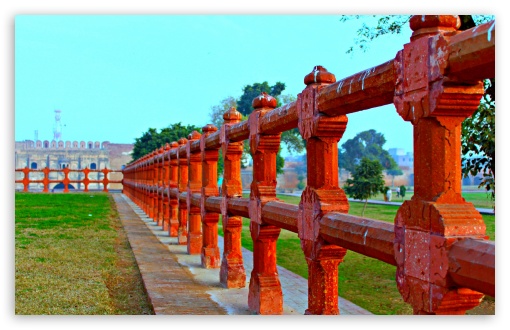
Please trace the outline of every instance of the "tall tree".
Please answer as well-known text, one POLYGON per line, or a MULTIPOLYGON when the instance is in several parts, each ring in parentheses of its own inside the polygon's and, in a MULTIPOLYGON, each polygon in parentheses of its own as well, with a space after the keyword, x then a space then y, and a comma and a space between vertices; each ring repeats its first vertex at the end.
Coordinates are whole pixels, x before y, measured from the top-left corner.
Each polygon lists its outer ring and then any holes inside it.
POLYGON ((384 169, 389 170, 398 169, 398 166, 387 150, 382 149, 386 141, 383 134, 379 133, 372 129, 358 133, 354 138, 348 140, 342 144, 341 148, 338 153, 338 161, 339 167, 343 168, 351 172, 353 172, 360 162, 364 157, 370 160, 376 160, 380 162, 384 169))
POLYGON ((369 198, 381 192, 384 187, 384 182, 382 172, 383 169, 378 160, 371 160, 365 157, 363 157, 352 173, 352 178, 347 179, 343 188, 346 194, 352 198, 359 200, 365 200, 365 201, 361 216, 364 216, 365 209, 369 198))
POLYGON ((172 124, 158 132, 158 130, 154 128, 149 128, 147 132, 144 132, 140 138, 135 138, 132 156, 133 160, 135 160, 163 146, 167 143, 170 143, 178 140, 183 137, 187 138, 190 133, 194 131, 201 132, 201 129, 193 125, 183 125, 180 123, 172 124))
MULTIPOLYGON (((463 167, 462 171, 464 176, 482 174, 483 178, 479 186, 485 188, 490 195, 491 199, 495 201, 495 79, 489 79, 485 81, 486 87, 485 93, 481 101, 480 106, 470 118, 465 119, 462 125, 462 161, 463 167)), ((355 46, 349 47, 345 53, 353 53, 356 49, 364 52, 368 50, 370 41, 385 35, 401 33, 402 29, 407 25, 411 15, 371 15, 372 22, 368 24, 364 22, 357 32, 358 37, 354 41, 355 46)), ((493 15, 459 15, 461 23, 459 30, 466 30, 495 19, 493 15)), ((343 15, 340 19, 341 23, 353 19, 368 18, 369 16, 354 15, 350 16, 343 15)))

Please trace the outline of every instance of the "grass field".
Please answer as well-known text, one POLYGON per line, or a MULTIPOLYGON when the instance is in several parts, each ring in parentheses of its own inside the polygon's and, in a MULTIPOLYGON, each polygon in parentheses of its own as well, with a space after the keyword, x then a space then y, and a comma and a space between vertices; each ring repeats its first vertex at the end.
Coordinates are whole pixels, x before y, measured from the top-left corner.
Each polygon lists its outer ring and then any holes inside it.
MULTIPOLYGON (((495 206, 495 201, 492 201, 489 195, 485 192, 464 192, 463 197, 466 201, 472 203, 477 208, 484 208, 491 209, 495 206)), ((395 192, 393 192, 392 197, 392 202, 400 202, 411 199, 413 195, 413 191, 407 192, 404 197, 397 197, 395 192)), ((370 198, 370 199, 382 201, 385 199, 382 193, 375 196, 370 198)))
POLYGON ((152 310, 145 294, 137 265, 109 194, 101 193, 59 194, 45 194, 15 193, 15 313, 19 315, 125 315, 151 314, 152 310))

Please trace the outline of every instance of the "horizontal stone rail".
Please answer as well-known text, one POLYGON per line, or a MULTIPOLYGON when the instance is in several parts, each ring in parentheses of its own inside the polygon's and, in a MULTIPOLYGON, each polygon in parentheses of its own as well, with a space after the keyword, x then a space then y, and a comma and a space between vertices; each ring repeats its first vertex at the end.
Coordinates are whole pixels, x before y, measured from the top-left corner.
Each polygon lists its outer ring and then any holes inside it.
POLYGON ((253 100, 253 111, 245 121, 234 107, 224 114, 224 123, 219 129, 209 124, 202 128, 202 134, 196 132, 164 146, 134 161, 124 169, 124 193, 136 203, 180 244, 187 245, 187 253, 199 255, 204 268, 220 268, 219 282, 227 288, 244 287, 246 278, 241 251, 242 218, 249 218, 254 260, 247 300, 249 309, 260 314, 281 314, 283 310, 282 292, 276 266, 276 242, 282 229, 297 233, 308 267, 308 314, 338 314, 338 266, 346 253, 350 250, 395 266, 397 286, 404 300, 412 306, 415 314, 462 314, 479 304, 484 294, 495 296, 495 243, 487 240, 484 221, 479 212, 461 197, 460 129, 462 121, 476 111, 484 92, 482 80, 495 77, 495 24, 491 22, 466 31, 458 31, 461 22, 457 16, 420 15, 411 17, 410 24, 413 33, 410 42, 391 60, 338 81, 333 74, 319 65, 304 78, 305 88, 295 101, 277 108, 275 98, 264 93, 253 100), (337 146, 347 126, 349 114, 393 103, 401 118, 413 124, 415 189, 413 198, 400 207, 392 223, 349 215, 349 203, 338 183, 337 146), (299 205, 289 205, 276 198, 276 157, 280 144, 280 133, 296 128, 306 142, 307 160, 307 183, 299 205), (253 161, 253 177, 248 198, 243 198, 240 173, 243 143, 248 140, 253 161), (223 180, 220 193, 217 184, 217 165, 220 148, 224 163, 223 180), (220 258, 217 238, 220 215, 224 234, 224 252, 220 258))
POLYGON ((22 184, 24 193, 30 190, 30 184, 43 184, 43 192, 49 192, 50 188, 50 184, 56 184, 63 183, 63 192, 67 193, 71 184, 84 184, 83 192, 89 192, 89 185, 94 184, 103 185, 102 191, 108 192, 108 186, 111 184, 122 184, 122 180, 109 180, 109 173, 122 173, 122 170, 113 170, 105 168, 101 170, 92 170, 87 168, 83 169, 71 169, 67 168, 59 169, 52 169, 46 168, 39 170, 26 167, 22 169, 15 169, 15 173, 22 173, 24 178, 15 180, 15 183, 22 184), (89 173, 103 173, 103 179, 97 180, 89 179, 89 173), (38 179, 29 177, 31 173, 37 174, 38 173, 42 174, 42 178, 38 179), (83 175, 83 178, 75 178, 77 179, 70 178, 70 174, 78 174, 83 175), (58 179, 50 179, 50 173, 55 173, 58 179), (63 178, 58 178, 59 176, 63 176, 63 178))

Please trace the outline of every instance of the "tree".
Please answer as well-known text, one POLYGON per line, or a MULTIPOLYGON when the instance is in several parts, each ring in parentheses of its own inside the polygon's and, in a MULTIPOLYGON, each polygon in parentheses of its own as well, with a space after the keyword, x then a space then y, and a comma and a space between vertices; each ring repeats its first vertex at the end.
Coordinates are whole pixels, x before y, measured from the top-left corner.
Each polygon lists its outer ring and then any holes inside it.
MULTIPOLYGON (((265 92, 276 98, 278 107, 296 100, 296 97, 291 95, 280 95, 285 88, 285 84, 278 82, 273 86, 269 86, 267 82, 255 83, 252 85, 248 85, 243 88, 243 93, 237 101, 234 97, 228 97, 222 100, 219 105, 211 107, 210 118, 213 124, 219 128, 223 123, 223 114, 234 106, 242 115, 242 120, 246 120, 253 110, 252 103, 254 98, 265 92)), ((290 153, 295 152, 302 152, 305 146, 305 142, 301 137, 297 128, 292 130, 283 132, 281 136, 281 142, 285 144, 290 153)), ((281 148, 277 154, 277 173, 282 174, 285 161, 281 154, 281 148)), ((243 163, 247 159, 247 155, 250 153, 248 141, 245 141, 243 155, 242 154, 243 163)), ((223 160, 221 156, 218 165, 218 174, 222 173, 223 167, 223 160)))
POLYGON ((219 129, 220 129, 224 122, 223 115, 229 110, 233 107, 236 107, 237 103, 234 97, 230 96, 222 100, 219 105, 216 105, 211 107, 211 111, 209 114, 211 122, 211 123, 219 129))
POLYGON ((167 143, 170 143, 178 140, 183 137, 187 138, 190 133, 194 131, 201 132, 201 129, 193 125, 183 126, 180 122, 178 123, 169 125, 168 127, 164 128, 159 132, 154 128, 150 128, 139 138, 135 138, 132 156, 133 160, 135 160, 163 146, 167 143))
POLYGON ((243 89, 243 93, 241 97, 237 101, 237 109, 241 114, 245 115, 249 115, 253 110, 252 105, 253 99, 259 96, 263 92, 267 93, 273 97, 277 98, 285 88, 285 83, 277 82, 274 86, 269 86, 268 82, 264 81, 263 83, 255 83, 252 85, 246 85, 243 89))
POLYGON ((306 156, 303 155, 299 161, 297 167, 296 165, 295 169, 297 176, 298 181, 297 188, 301 190, 305 188, 304 178, 305 180, 307 173, 307 161, 306 156))
POLYGON ((397 170, 398 166, 387 150, 382 149, 386 141, 383 134, 379 133, 372 129, 358 133, 354 138, 348 140, 341 145, 342 149, 339 149, 338 156, 338 161, 339 167, 346 169, 350 172, 354 171, 356 167, 360 162, 362 158, 367 158, 371 160, 378 160, 385 170, 397 170))
POLYGON ((371 160, 363 156, 359 165, 356 166, 352 174, 352 178, 347 179, 343 188, 346 194, 355 199, 360 200, 365 200, 365 201, 361 216, 364 216, 365 209, 369 198, 384 190, 384 182, 382 172, 383 169, 378 160, 371 160))
MULTIPOLYGON (((486 89, 479 108, 475 112, 470 118, 465 119, 462 125, 462 137, 461 135, 463 173, 464 177, 470 175, 477 175, 481 170, 483 177, 479 187, 484 187, 490 195, 491 199, 495 201, 495 79, 485 80, 486 89)), ((411 16, 407 15, 371 15, 375 21, 375 25, 368 25, 364 22, 357 32, 358 38, 354 40, 358 50, 367 51, 369 42, 379 37, 389 34, 397 34, 401 32, 403 27, 406 26, 411 16)), ((459 30, 463 31, 495 19, 493 15, 459 15, 461 22, 459 30)), ((353 19, 360 19, 360 15, 342 16, 339 21, 344 22, 353 19)), ((352 46, 345 53, 352 53, 356 49, 352 46)))
POLYGON ((462 155, 463 173, 465 177, 469 175, 477 176, 481 171, 483 177, 478 187, 484 187, 489 193, 492 200, 495 200, 495 102, 487 92, 483 98, 478 110, 469 118, 464 121, 462 127, 462 155))

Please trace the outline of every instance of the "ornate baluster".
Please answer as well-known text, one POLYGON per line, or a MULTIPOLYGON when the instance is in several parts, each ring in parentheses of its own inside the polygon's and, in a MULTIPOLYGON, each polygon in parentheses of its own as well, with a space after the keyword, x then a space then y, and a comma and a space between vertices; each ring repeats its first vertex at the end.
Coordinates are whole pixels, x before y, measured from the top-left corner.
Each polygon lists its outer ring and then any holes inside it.
POLYGON ((308 308, 305 314, 339 314, 338 301, 338 266, 347 252, 344 248, 329 244, 322 239, 319 234, 319 221, 328 212, 337 212, 348 213, 349 205, 345 193, 338 185, 338 149, 337 144, 345 131, 347 123, 347 116, 338 116, 332 117, 319 113, 316 100, 320 89, 335 81, 335 76, 322 67, 317 65, 313 71, 305 77, 304 81, 307 86, 298 96, 297 102, 299 118, 298 126, 302 137, 306 140, 307 156, 307 186, 302 194, 299 207, 298 226, 298 234, 308 266, 308 308))
POLYGON ((421 15, 411 17, 410 23, 413 34, 410 41, 397 55, 395 63, 398 76, 394 102, 398 112, 404 120, 412 122, 414 131, 415 185, 413 198, 402 205, 395 219, 395 255, 397 263, 397 285, 405 301, 412 305, 415 314, 462 314, 479 304, 483 295, 470 289, 452 287, 448 277, 448 249, 456 241, 467 238, 483 239, 485 235, 485 225, 481 216, 471 203, 466 203, 461 194, 461 122, 476 110, 484 91, 482 83, 462 84, 448 80, 448 44, 449 36, 456 34, 461 22, 457 16, 437 16, 421 15))
POLYGON ((253 180, 251 185, 249 210, 250 218, 250 230, 253 241, 253 268, 250 280, 248 302, 249 308, 253 311, 260 314, 283 314, 283 296, 276 266, 276 242, 281 229, 275 226, 262 223, 262 208, 265 203, 276 199, 276 157, 280 144, 280 134, 267 135, 259 133, 259 120, 269 111, 276 107, 276 99, 264 93, 252 101, 254 111, 249 115, 250 135, 250 149, 253 160, 253 180))

